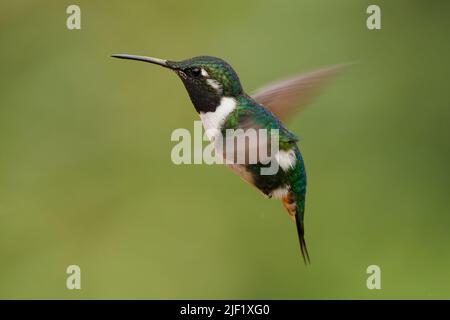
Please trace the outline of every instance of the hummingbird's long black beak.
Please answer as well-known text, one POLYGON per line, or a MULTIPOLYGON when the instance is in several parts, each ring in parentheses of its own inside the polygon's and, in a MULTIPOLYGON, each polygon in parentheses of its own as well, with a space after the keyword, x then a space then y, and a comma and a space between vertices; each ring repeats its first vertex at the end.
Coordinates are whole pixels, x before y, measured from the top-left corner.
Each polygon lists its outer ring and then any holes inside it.
POLYGON ((141 61, 159 65, 168 68, 173 69, 173 68, 167 60, 157 58, 142 56, 133 55, 125 54, 112 54, 111 57, 123 59, 127 59, 141 61))

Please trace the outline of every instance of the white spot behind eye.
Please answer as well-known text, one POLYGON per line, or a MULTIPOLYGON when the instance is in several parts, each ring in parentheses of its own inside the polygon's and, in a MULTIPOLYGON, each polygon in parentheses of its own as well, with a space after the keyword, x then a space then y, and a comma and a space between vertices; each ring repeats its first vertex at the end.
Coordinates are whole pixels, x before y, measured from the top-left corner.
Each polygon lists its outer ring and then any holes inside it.
POLYGON ((222 93, 222 86, 217 80, 210 78, 210 77, 207 71, 203 68, 201 68, 201 73, 203 77, 207 78, 209 79, 206 79, 207 84, 217 91, 218 93, 222 93))
POLYGON ((206 80, 208 84, 209 85, 218 92, 221 93, 222 91, 222 86, 217 80, 213 79, 208 79, 206 80))
POLYGON ((202 76, 207 77, 209 77, 209 75, 206 70, 202 68, 201 71, 202 76))

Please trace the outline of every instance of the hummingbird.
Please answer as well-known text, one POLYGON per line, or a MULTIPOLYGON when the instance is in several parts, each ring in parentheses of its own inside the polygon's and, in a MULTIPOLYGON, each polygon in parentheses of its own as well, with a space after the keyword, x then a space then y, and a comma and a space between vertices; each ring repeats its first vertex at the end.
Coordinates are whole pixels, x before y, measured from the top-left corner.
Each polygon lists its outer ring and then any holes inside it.
POLYGON ((278 162, 279 168, 275 175, 262 175, 260 169, 266 165, 260 162, 239 164, 227 164, 229 168, 244 180, 259 190, 268 198, 276 198, 281 200, 289 215, 295 222, 301 253, 305 264, 311 263, 305 239, 304 222, 307 179, 304 161, 298 145, 299 138, 284 126, 282 121, 289 119, 293 114, 304 106, 318 90, 325 80, 338 73, 346 65, 338 65, 321 69, 305 74, 297 75, 282 81, 278 81, 262 88, 250 95, 244 91, 237 73, 227 62, 219 58, 210 56, 199 56, 179 61, 174 61, 150 57, 125 54, 112 54, 113 58, 136 60, 161 66, 175 72, 184 84, 193 105, 201 119, 205 130, 213 129, 222 132, 228 129, 271 129, 278 129, 279 149, 274 158, 278 162))

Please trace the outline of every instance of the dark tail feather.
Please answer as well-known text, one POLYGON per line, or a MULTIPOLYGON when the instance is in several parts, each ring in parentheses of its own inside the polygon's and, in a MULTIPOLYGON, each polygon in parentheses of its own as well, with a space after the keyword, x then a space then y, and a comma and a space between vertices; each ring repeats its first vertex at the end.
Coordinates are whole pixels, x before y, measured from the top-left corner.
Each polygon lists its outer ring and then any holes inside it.
POLYGON ((310 260, 309 255, 306 244, 304 236, 304 230, 303 223, 300 218, 300 217, 297 216, 295 220, 299 239, 300 247, 303 259, 306 265, 310 264, 310 260))

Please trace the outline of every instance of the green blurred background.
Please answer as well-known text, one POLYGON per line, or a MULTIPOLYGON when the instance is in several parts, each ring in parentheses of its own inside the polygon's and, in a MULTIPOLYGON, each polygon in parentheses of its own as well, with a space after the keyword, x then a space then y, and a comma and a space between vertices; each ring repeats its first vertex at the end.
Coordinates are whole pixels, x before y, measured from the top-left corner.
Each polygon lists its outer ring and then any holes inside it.
POLYGON ((450 298, 449 103, 450 6, 444 1, 96 1, 10 1, 0 3, 0 298, 285 298, 292 299, 450 298), (204 54, 222 57, 237 69, 245 89, 249 92, 270 81, 299 72, 342 62, 360 62, 335 80, 302 114, 288 123, 288 127, 299 135, 309 177, 306 219, 306 233, 313 264, 305 268, 300 257, 295 227, 279 202, 266 200, 221 165, 175 165, 170 161, 171 133, 175 128, 192 128, 197 116, 182 85, 175 75, 153 65, 110 59, 111 52, 141 54, 176 60, 204 54), (366 28, 367 5, 379 4, 382 11, 382 30, 372 32, 366 28), (82 267, 82 290, 66 290, 66 269, 71 263, 82 267), (66 7, 71 4, 81 5, 82 30, 66 30, 66 7), (378 264, 382 271, 382 290, 366 289, 366 266, 378 264))

